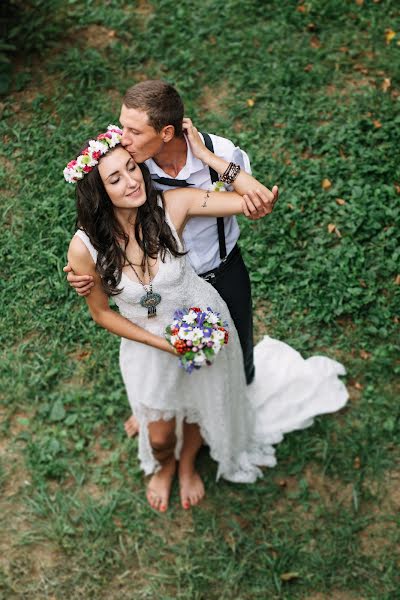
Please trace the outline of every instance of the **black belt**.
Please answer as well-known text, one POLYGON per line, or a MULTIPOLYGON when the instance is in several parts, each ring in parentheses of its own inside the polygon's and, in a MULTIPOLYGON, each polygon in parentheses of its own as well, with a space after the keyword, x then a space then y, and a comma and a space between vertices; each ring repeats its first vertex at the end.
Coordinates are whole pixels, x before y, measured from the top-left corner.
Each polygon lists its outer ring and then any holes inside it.
POLYGON ((228 268, 235 258, 241 254, 239 246, 236 244, 234 247, 224 260, 221 262, 219 266, 211 270, 201 274, 199 276, 209 283, 214 283, 217 277, 228 268))

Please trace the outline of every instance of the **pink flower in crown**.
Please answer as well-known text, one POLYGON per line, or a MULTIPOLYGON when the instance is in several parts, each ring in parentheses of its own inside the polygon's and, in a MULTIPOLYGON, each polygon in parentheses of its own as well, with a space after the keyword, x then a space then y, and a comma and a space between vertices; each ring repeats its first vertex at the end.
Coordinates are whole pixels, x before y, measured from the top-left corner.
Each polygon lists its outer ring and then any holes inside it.
POLYGON ((87 147, 86 150, 85 148, 82 152, 82 155, 87 155, 89 154, 88 149, 87 147))
POLYGON ((105 139, 106 138, 106 134, 102 133, 103 134, 99 134, 96 139, 99 140, 105 139))
POLYGON ((87 166, 89 165, 84 165, 82 169, 84 173, 90 173, 88 172, 92 171, 93 167, 87 166))
POLYGON ((76 166, 77 162, 77 160, 75 159, 73 160, 72 160, 67 164, 67 168, 70 169, 74 168, 76 166))
POLYGON ((100 150, 96 151, 93 151, 92 154, 92 158, 97 161, 98 161, 101 156, 101 154, 100 150))

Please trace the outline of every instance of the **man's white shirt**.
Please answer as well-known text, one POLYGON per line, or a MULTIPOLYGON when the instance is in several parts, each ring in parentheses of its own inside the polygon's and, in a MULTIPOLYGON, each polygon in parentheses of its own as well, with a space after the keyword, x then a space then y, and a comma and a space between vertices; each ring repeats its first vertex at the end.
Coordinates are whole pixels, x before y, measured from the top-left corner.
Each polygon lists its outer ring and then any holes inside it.
MULTIPOLYGON (((189 220, 184 230, 183 236, 186 250, 188 250, 188 257, 195 271, 200 274, 214 269, 219 266, 220 262, 217 222, 216 217, 197 217, 189 220)), ((211 181, 209 167, 193 155, 190 146, 187 141, 187 161, 175 179, 185 180, 193 187, 211 191, 213 185, 211 181)), ((246 153, 227 139, 210 134, 214 148, 214 153, 228 162, 233 162, 249 173, 251 173, 250 161, 246 153)), ((224 217, 226 249, 228 255, 231 251, 239 238, 240 231, 235 217, 224 217)), ((173 179, 159 167, 152 158, 146 161, 152 178, 162 177, 173 179)), ((155 187, 163 191, 170 189, 174 186, 168 186, 155 182, 155 187)))

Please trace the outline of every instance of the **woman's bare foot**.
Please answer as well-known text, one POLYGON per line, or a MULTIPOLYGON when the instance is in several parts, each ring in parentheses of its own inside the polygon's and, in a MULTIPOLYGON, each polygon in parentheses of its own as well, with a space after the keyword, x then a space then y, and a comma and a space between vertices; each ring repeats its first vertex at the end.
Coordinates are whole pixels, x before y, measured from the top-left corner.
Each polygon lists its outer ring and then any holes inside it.
POLYGON ((158 472, 153 475, 150 480, 147 489, 147 499, 151 507, 157 511, 164 512, 167 510, 172 484, 176 469, 176 462, 175 457, 172 456, 161 468, 158 472))
POLYGON ((179 473, 180 496, 182 507, 186 510, 193 506, 197 505, 201 501, 205 494, 204 484, 200 476, 194 468, 182 468, 180 464, 179 473))
POLYGON ((127 435, 129 438, 133 437, 138 434, 139 430, 139 423, 135 416, 132 414, 130 418, 124 423, 124 427, 127 435))

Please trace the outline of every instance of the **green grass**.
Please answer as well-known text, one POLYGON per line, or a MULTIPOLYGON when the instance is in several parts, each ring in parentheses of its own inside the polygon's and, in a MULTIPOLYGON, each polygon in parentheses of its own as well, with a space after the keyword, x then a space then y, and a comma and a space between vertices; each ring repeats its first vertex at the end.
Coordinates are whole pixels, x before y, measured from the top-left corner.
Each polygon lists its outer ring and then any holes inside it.
POLYGON ((0 273, 1 326, 0 409, 0 598, 228 600, 295 599, 399 599, 399 397, 398 374, 400 172, 398 164, 398 131, 400 124, 400 14, 395 0, 359 3, 342 0, 215 2, 156 0, 152 2, 31 1, 4 41, 17 47, 26 39, 25 52, 7 54, 4 64, 15 67, 7 95, 2 96, 0 171, 2 234, 0 273), (339 415, 321 418, 311 429, 289 435, 278 448, 278 466, 252 487, 215 481, 215 466, 204 452, 199 465, 208 489, 204 505, 186 515, 178 507, 176 488, 168 515, 155 515, 146 505, 134 441, 125 440, 122 423, 129 411, 118 367, 118 340, 93 325, 82 302, 67 287, 62 269, 75 218, 73 192, 62 179, 62 169, 84 139, 118 119, 120 96, 131 83, 151 77, 162 77, 176 85, 185 98, 186 111, 202 129, 232 138, 250 153, 255 174, 269 185, 280 184, 281 198, 271 217, 255 224, 241 218, 241 245, 251 271, 258 330, 289 342, 306 356, 320 352, 341 360, 347 367, 351 404, 339 415), (387 44, 385 30, 398 32, 387 44), (329 179, 331 186, 324 191, 322 180, 329 179))

